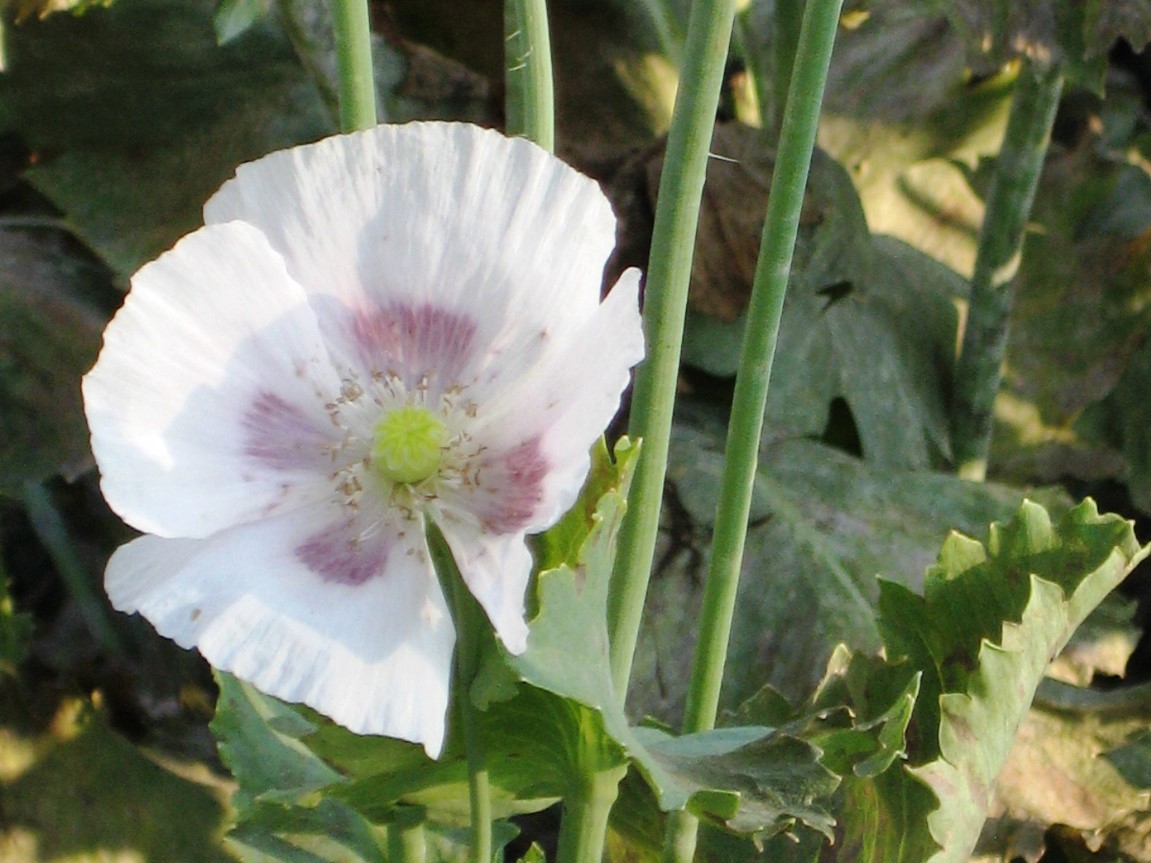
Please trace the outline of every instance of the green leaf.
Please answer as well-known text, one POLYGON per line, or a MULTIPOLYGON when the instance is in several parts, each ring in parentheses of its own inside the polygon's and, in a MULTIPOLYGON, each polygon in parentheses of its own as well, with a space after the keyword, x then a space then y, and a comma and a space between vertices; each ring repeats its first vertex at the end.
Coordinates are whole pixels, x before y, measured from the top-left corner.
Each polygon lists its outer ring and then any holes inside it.
POLYGON ((321 800, 313 807, 287 807, 270 803, 259 804, 247 814, 244 822, 227 835, 227 843, 245 863, 387 863, 378 838, 369 823, 351 808, 329 798, 321 800))
MULTIPOLYGON (((965 483, 950 475, 879 469, 839 451, 811 441, 795 440, 764 445, 755 486, 736 617, 731 639, 723 704, 730 709, 769 682, 795 703, 803 702, 818 682, 831 651, 842 641, 855 650, 877 650, 881 645, 875 617, 880 572, 918 590, 949 524, 971 533, 984 530, 989 521, 1008 517, 1021 503, 1022 493, 998 485, 965 483)), ((718 412, 681 400, 669 464, 670 523, 665 531, 638 649, 630 699, 632 710, 675 721, 686 686, 686 664, 675 658, 690 655, 693 623, 699 613, 706 544, 719 493, 725 428, 718 412)))
POLYGON ((1133 502, 1143 513, 1151 512, 1151 407, 1147 395, 1151 390, 1151 342, 1145 342, 1134 354, 1114 389, 1102 403, 1093 407, 1089 422, 1104 423, 1109 427, 1110 435, 1125 458, 1127 470, 1126 481, 1133 502))
POLYGON ((6 323, 0 338, 0 495, 19 497, 27 481, 39 481, 59 472, 72 479, 91 465, 87 430, 77 381, 94 363, 100 344, 100 335, 110 311, 109 295, 115 295, 101 266, 72 252, 55 232, 0 230, 0 315, 6 323))
POLYGON ((65 214, 78 234, 123 278, 202 222, 201 206, 240 163, 278 149, 319 137, 332 129, 321 100, 285 37, 266 20, 225 46, 218 46, 212 19, 214 0, 134 0, 79 17, 58 16, 13 28, 6 36, 7 68, 0 80, 0 114, 11 113, 19 133, 44 157, 25 176, 65 214))
POLYGON ((636 734, 647 750, 681 786, 715 790, 698 792, 707 805, 692 810, 734 832, 762 839, 783 832, 789 832, 798 822, 831 838, 834 820, 825 809, 827 800, 839 785, 839 778, 819 762, 819 750, 804 740, 755 726, 721 729, 676 737, 654 728, 636 728, 636 734))
POLYGON ((928 0, 919 4, 932 10, 942 8, 966 44, 968 61, 977 72, 993 71, 1011 60, 1025 58, 1035 62, 1060 64, 1069 79, 1097 91, 1102 90, 1108 52, 1117 38, 1125 37, 1138 49, 1147 42, 1151 26, 1151 14, 1145 9, 1135 11, 1141 4, 1120 0, 1092 0, 1083 4, 1050 0, 928 0))
MULTIPOLYGON (((827 425, 831 401, 843 397, 853 414, 866 459, 892 467, 928 467, 949 453, 947 418, 942 394, 949 384, 955 340, 956 315, 953 300, 965 289, 958 275, 898 241, 870 236, 857 194, 846 172, 832 160, 817 156, 813 164, 782 321, 765 424, 771 435, 781 437, 821 435, 827 425)), ((772 165, 758 135, 730 124, 717 130, 713 149, 731 161, 714 160, 709 168, 709 193, 703 213, 693 268, 691 304, 683 349, 684 362, 714 374, 732 375, 738 365, 743 319, 735 317, 746 309, 772 165)))
POLYGON ((1051 657, 1059 652, 1076 627, 1103 598, 1150 550, 1137 542, 1130 523, 1115 516, 1100 516, 1091 500, 1083 502, 1054 525, 1044 508, 1027 502, 1009 523, 993 525, 987 546, 953 533, 928 575, 922 598, 894 584, 885 584, 881 601, 881 625, 889 657, 907 656, 912 666, 924 671, 923 692, 916 709, 917 734, 911 747, 912 775, 934 791, 940 806, 929 815, 930 835, 941 847, 930 862, 965 861, 983 825, 992 788, 1051 657))
POLYGON ((262 802, 287 804, 309 798, 322 789, 342 781, 343 777, 318 757, 301 742, 301 738, 315 731, 315 726, 288 705, 261 693, 249 685, 223 672, 215 672, 220 692, 216 714, 211 727, 218 744, 221 757, 240 785, 235 800, 242 817, 254 806, 262 802))

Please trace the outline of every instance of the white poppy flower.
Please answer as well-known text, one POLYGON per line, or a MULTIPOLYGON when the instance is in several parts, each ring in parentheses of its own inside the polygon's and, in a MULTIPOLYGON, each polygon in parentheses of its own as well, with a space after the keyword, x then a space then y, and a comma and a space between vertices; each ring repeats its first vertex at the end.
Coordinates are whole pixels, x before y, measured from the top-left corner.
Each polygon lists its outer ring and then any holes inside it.
POLYGON ((205 206, 206 224, 135 275, 126 303, 107 328, 100 358, 82 385, 104 496, 125 521, 147 534, 119 549, 108 564, 105 586, 116 608, 145 615, 160 632, 277 698, 306 703, 356 732, 388 735, 422 743, 433 757, 442 747, 454 630, 425 542, 425 518, 442 529, 466 582, 509 652, 525 650, 524 594, 533 563, 524 536, 551 526, 575 500, 589 467, 589 449, 616 411, 631 368, 643 355, 636 271, 628 271, 601 304, 601 273, 614 244, 614 218, 598 186, 531 143, 463 124, 415 123, 325 139, 244 164, 205 206))

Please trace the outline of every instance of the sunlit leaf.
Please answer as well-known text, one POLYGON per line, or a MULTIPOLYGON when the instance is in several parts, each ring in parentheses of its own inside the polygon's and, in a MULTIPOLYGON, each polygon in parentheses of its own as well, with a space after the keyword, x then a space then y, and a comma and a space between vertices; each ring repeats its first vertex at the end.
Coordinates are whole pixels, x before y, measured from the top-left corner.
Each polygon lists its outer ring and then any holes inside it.
POLYGON ((881 627, 889 657, 907 656, 912 667, 924 669, 924 691, 915 711, 917 732, 911 748, 912 774, 939 797, 939 806, 928 818, 932 838, 942 846, 931 863, 966 860, 980 833, 992 789, 1051 657, 1067 642, 1075 628, 1148 551, 1136 541, 1130 523, 1114 516, 1100 516, 1089 500, 1053 523, 1044 509, 1028 502, 1008 524, 993 525, 987 547, 954 533, 945 544, 936 565, 929 571, 923 598, 888 582, 881 598, 881 627))

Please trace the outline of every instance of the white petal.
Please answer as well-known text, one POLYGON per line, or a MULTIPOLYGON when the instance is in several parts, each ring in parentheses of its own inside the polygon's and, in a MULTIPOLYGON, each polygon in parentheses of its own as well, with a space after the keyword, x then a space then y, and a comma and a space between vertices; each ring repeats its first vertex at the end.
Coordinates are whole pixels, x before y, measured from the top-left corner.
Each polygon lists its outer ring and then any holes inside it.
POLYGON ((483 379, 494 370, 504 373, 529 369, 543 356, 550 333, 584 323, 597 309, 603 267, 615 243, 615 220, 599 186, 531 143, 465 124, 411 123, 326 139, 316 144, 273 154, 243 167, 204 207, 208 223, 238 218, 259 226, 285 258, 292 275, 313 295, 332 344, 347 340, 347 322, 339 316, 397 306, 415 314, 427 307, 461 317, 475 328, 471 373, 483 379))
POLYGON ((510 653, 521 654, 526 648, 528 629, 525 619, 525 595, 532 569, 532 558, 523 534, 499 536, 447 518, 437 522, 452 551, 463 580, 486 613, 501 641, 510 653))
POLYGON ((203 540, 174 540, 145 536, 117 550, 109 563, 105 585, 115 607, 127 612, 140 611, 160 632, 185 647, 196 647, 211 663, 284 700, 305 703, 357 733, 386 735, 422 743, 433 758, 439 754, 444 735, 454 630, 419 531, 416 545, 388 539, 385 568, 362 580, 342 581, 317 573, 303 563, 299 550, 317 536, 339 535, 342 526, 319 508, 311 509, 235 528, 203 540))
POLYGON ((471 513, 485 530, 496 533, 534 533, 551 526, 574 502, 589 469, 589 450, 618 409, 621 396, 630 381, 630 368, 643 357, 643 333, 638 307, 639 272, 632 270, 626 273, 585 325, 566 333, 561 345, 542 364, 482 402, 480 418, 471 434, 485 453, 478 458, 480 482, 443 493, 444 506, 471 513))
POLYGON ((288 275, 281 260, 254 227, 233 223, 199 229, 135 275, 125 304, 108 327, 99 360, 82 382, 85 406, 106 500, 127 522, 144 531, 163 536, 199 537, 330 495, 330 456, 325 450, 338 435, 323 406, 340 387, 303 291, 288 275))

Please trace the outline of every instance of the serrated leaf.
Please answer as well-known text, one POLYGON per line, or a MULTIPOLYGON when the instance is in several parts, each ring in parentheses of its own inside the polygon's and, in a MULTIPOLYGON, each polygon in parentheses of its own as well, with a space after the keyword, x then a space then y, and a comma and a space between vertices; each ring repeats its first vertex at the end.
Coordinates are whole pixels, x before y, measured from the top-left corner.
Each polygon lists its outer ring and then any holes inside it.
POLYGON ((905 656, 925 674, 915 722, 917 731, 911 746, 912 774, 935 792, 940 806, 927 817, 931 837, 941 846, 930 862, 965 861, 976 841, 988 809, 993 785, 1050 659, 1063 647, 1077 625, 1149 550, 1136 541, 1130 523, 1114 516, 1100 516, 1092 501, 1085 501, 1053 525, 1044 508, 1027 502, 1009 523, 993 525, 987 545, 953 534, 944 545, 937 564, 929 571, 923 597, 916 597, 900 586, 886 585, 881 600, 881 625, 889 657, 905 656))
POLYGON ((717 789, 706 796, 707 806, 698 813, 734 832, 763 839, 790 830, 798 822, 831 838, 834 821, 825 808, 827 800, 839 785, 839 778, 820 763, 818 749, 795 737, 755 726, 721 729, 676 737, 654 728, 638 728, 635 733, 648 751, 681 785, 717 789))
POLYGON ((266 803, 257 805, 247 814, 244 822, 228 834, 227 842, 244 863, 387 863, 378 838, 369 823, 351 808, 329 798, 318 801, 314 807, 289 807, 266 803))
POLYGON ((100 344, 100 335, 111 309, 103 308, 102 293, 114 294, 102 268, 70 251, 57 235, 0 229, 0 315, 5 323, 0 335, 0 494, 18 497, 27 481, 39 481, 59 472, 71 479, 91 465, 87 426, 83 414, 78 381, 95 360, 100 344))
POLYGON ((291 803, 309 798, 317 792, 344 779, 300 741, 315 730, 315 726, 290 707, 223 672, 215 672, 220 692, 216 713, 211 725, 222 759, 239 783, 236 802, 242 816, 260 802, 291 803))

